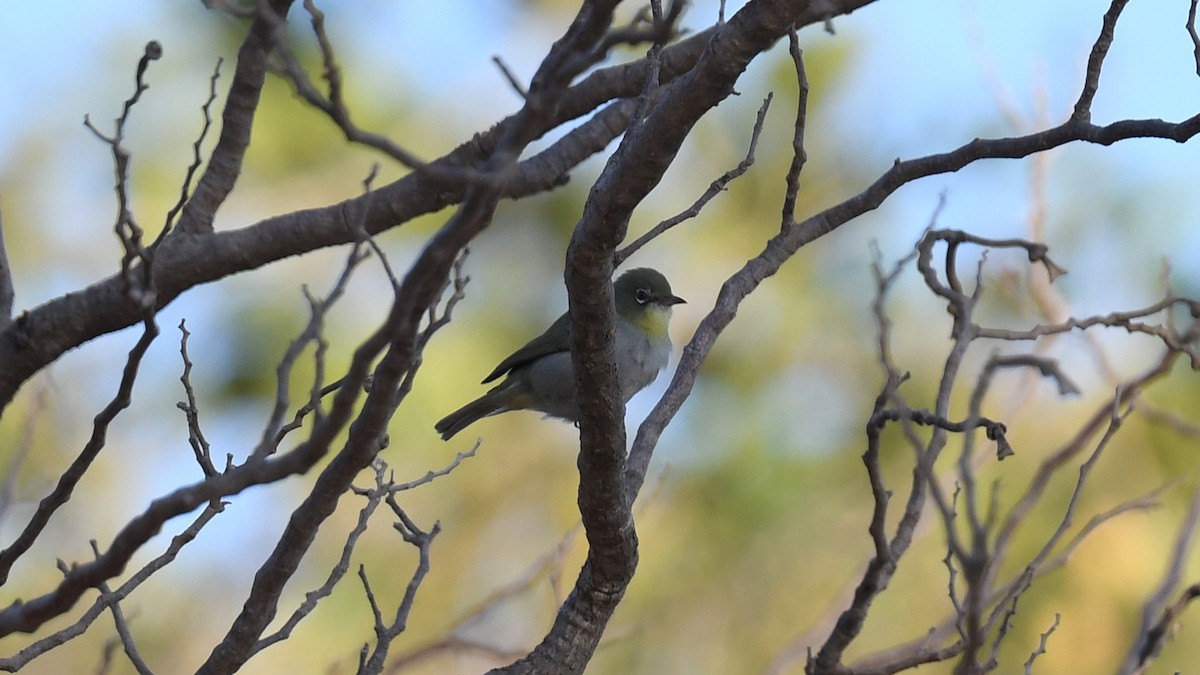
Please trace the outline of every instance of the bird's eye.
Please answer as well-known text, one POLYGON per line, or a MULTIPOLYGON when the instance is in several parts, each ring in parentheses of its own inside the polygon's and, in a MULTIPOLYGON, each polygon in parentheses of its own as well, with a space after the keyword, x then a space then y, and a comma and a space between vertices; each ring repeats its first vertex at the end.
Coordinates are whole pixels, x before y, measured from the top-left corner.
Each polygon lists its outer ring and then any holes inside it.
POLYGON ((650 297, 650 292, 645 289, 637 289, 635 293, 635 298, 638 304, 645 304, 649 301, 650 297))

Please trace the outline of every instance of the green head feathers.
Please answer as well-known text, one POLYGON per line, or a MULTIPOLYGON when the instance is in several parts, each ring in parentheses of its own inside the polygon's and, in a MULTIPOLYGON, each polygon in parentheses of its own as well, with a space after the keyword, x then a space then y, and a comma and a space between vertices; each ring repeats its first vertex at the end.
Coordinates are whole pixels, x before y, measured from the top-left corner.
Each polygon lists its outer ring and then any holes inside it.
POLYGON ((654 335, 665 334, 671 307, 676 304, 685 303, 683 299, 673 295, 668 281, 659 271, 649 268, 635 268, 624 273, 614 282, 614 293, 617 312, 623 318, 633 323, 643 330, 654 335))

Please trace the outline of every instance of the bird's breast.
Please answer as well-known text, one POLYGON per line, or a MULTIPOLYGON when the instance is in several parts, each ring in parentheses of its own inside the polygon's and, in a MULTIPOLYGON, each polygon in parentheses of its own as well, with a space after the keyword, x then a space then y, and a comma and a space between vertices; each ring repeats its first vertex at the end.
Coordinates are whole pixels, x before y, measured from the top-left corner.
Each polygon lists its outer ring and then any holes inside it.
POLYGON ((659 372, 668 364, 671 347, 669 339, 664 331, 662 339, 653 339, 640 329, 627 323, 619 323, 615 348, 618 371, 618 379, 621 387, 623 399, 627 402, 634 395, 655 380, 659 372))

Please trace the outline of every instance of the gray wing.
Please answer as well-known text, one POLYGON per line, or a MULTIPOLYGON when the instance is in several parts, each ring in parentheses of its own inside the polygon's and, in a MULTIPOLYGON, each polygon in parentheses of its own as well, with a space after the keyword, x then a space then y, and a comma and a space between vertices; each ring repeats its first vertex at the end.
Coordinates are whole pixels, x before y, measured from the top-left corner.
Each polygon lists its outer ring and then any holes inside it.
POLYGON ((569 351, 569 318, 565 312, 542 334, 532 340, 502 361, 481 383, 488 383, 519 367, 550 354, 569 351))

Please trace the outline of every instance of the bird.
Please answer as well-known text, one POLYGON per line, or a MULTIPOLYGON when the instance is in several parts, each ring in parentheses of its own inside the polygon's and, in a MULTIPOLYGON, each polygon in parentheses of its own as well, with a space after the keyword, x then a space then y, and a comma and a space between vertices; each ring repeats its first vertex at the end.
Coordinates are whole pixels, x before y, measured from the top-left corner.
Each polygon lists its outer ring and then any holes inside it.
MULTIPOLYGON (((437 422, 434 428, 445 442, 471 424, 485 417, 515 410, 535 410, 551 417, 577 422, 579 415, 575 392, 575 377, 570 352, 570 322, 565 312, 543 333, 500 362, 481 383, 486 384, 504 376, 503 380, 486 393, 437 422)), ((663 274, 651 268, 636 268, 623 273, 614 283, 614 299, 617 312, 615 346, 617 378, 623 404, 652 382, 668 362, 671 350, 668 328, 673 306, 687 301, 673 294, 669 283, 663 274)))

